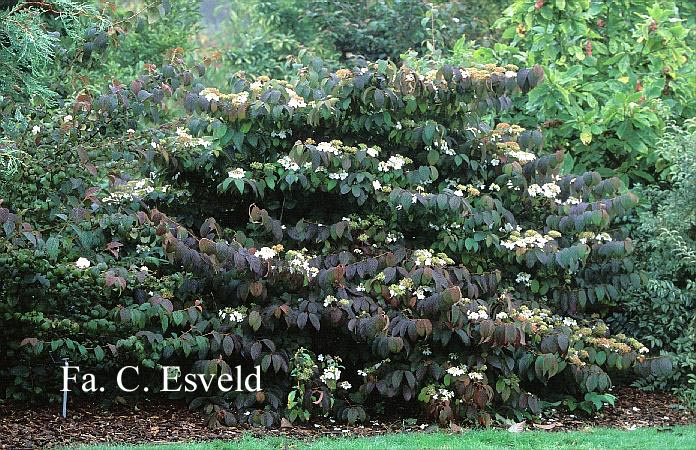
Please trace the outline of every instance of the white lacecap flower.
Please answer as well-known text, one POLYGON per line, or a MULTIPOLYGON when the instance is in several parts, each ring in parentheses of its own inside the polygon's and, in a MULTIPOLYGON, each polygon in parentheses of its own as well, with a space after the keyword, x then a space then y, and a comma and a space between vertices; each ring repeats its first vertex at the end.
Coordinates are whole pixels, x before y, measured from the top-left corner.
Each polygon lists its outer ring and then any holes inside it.
POLYGON ((483 380, 484 377, 482 373, 478 372, 473 372, 469 373, 469 378, 473 380, 477 380, 479 381, 483 380))
POLYGON ((245 173, 244 169, 240 168, 235 168, 235 169, 228 171, 228 176, 229 178, 238 179, 242 179, 245 177, 245 173))
POLYGON ((351 389, 352 386, 350 382, 346 381, 342 381, 339 386, 344 389, 347 390, 351 389))
POLYGON ((567 317, 563 319, 563 324, 568 327, 577 326, 577 322, 573 319, 567 317))
POLYGON ((278 160, 278 162, 285 170, 289 170, 298 171, 300 168, 298 164, 293 161, 290 157, 286 155, 278 160))
POLYGON ((340 154, 340 151, 330 143, 328 142, 321 142, 316 146, 317 150, 327 153, 333 154, 336 155, 340 154))
POLYGON ((274 258, 277 254, 277 252, 271 248, 267 247, 263 247, 255 253, 255 255, 263 260, 268 260, 274 258))
POLYGON ((304 107, 306 106, 306 103, 304 99, 300 97, 293 97, 288 101, 288 106, 295 108, 304 107))
POLYGON ((454 366, 447 369, 447 373, 451 375, 452 376, 461 376, 465 374, 466 374, 466 370, 465 366, 454 366))

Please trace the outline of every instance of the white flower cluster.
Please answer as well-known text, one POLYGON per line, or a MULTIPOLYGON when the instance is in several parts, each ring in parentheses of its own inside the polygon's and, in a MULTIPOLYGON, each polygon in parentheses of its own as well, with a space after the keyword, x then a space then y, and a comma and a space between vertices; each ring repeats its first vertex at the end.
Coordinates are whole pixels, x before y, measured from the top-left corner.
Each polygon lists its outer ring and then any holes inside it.
POLYGON ((462 365, 458 366, 454 366, 447 369, 447 373, 452 376, 456 377, 465 375, 468 371, 468 367, 465 365, 462 365))
POLYGON ((288 156, 286 155, 281 158, 277 161, 285 170, 289 170, 296 171, 300 170, 300 166, 296 163, 288 156))
POLYGON ((398 154, 396 154, 389 157, 388 161, 380 161, 378 164, 378 170, 383 172, 387 172, 391 170, 391 169, 398 170, 402 169, 404 165, 409 164, 413 162, 410 158, 405 157, 398 154))
POLYGON ((563 321, 563 325, 570 327, 575 327, 578 325, 576 320, 573 319, 569 317, 564 317, 562 323, 563 321))
POLYGON ((341 375, 341 368, 340 364, 341 360, 339 357, 333 357, 329 355, 325 356, 321 354, 316 358, 321 362, 325 362, 326 366, 324 369, 320 379, 323 383, 328 384, 336 383, 340 379, 341 375))
POLYGON ((485 306, 481 305, 479 305, 477 310, 475 311, 468 311, 467 314, 468 319, 472 321, 480 320, 484 320, 489 318, 488 313, 485 306))
POLYGON ((613 239, 608 233, 604 232, 596 234, 592 232, 583 232, 578 235, 579 241, 583 244, 587 244, 588 241, 594 241, 599 243, 606 242, 611 242, 613 239))
POLYGON ((318 151, 327 153, 335 155, 340 155, 342 152, 330 142, 321 142, 315 147, 318 151))
POLYGON ((471 380, 482 381, 484 377, 483 373, 479 372, 470 372, 468 375, 471 380))
POLYGON ((504 312, 500 312, 496 314, 496 319, 501 320, 505 320, 509 318, 509 317, 508 313, 504 312))
POLYGON ((426 249, 418 249, 413 252, 413 256, 415 261, 416 266, 444 266, 448 264, 454 264, 453 260, 443 253, 433 254, 430 250, 426 249))
POLYGON ((396 232, 391 232, 386 235, 385 239, 385 243, 389 244, 392 243, 396 242, 404 237, 402 233, 396 232))
POLYGON ((234 106, 241 106, 247 103, 248 101, 248 92, 244 91, 240 92, 241 93, 231 95, 230 98, 231 101, 234 106))
POLYGON ((509 223, 506 223, 504 226, 499 228, 499 231, 504 232, 510 233, 514 231, 519 232, 523 229, 519 225, 515 226, 509 223))
POLYGON ((369 367, 362 370, 357 370, 357 374, 364 377, 371 373, 373 373, 377 371, 381 366, 391 362, 391 358, 387 358, 369 367))
POLYGON ((228 171, 228 177, 234 179, 242 179, 245 177, 245 173, 244 169, 240 168, 235 168, 235 169, 228 171))
POLYGON ((330 179, 341 180, 345 180, 348 176, 349 175, 347 171, 343 170, 339 172, 333 173, 329 173, 328 176, 330 179))
POLYGON ((199 94, 209 101, 215 101, 226 100, 231 102, 235 106, 241 106, 247 103, 249 94, 248 92, 244 91, 238 93, 226 94, 222 94, 218 89, 212 88, 207 88, 202 90, 199 94))
POLYGON ((528 187, 528 194, 532 197, 542 196, 551 199, 555 198, 559 195, 561 191, 559 186, 554 183, 546 183, 541 186, 537 184, 533 184, 528 187))
POLYGON ((302 251, 289 250, 286 254, 288 261, 288 267, 291 274, 301 274, 310 279, 314 278, 319 273, 319 269, 315 267, 310 267, 309 262, 312 258, 305 253, 307 249, 303 249, 302 251))
POLYGON ((522 166, 523 165, 536 159, 536 155, 532 153, 519 150, 514 150, 507 152, 507 155, 518 160, 522 166))
POLYGON ((335 303, 337 300, 337 298, 336 297, 332 295, 329 295, 325 297, 323 305, 325 306, 323 307, 328 307, 335 303))
POLYGON ((398 284, 393 284, 389 286, 389 292, 390 296, 394 297, 398 297, 403 295, 413 288, 413 282, 411 278, 404 278, 400 280, 398 284))
POLYGON ((517 276, 515 281, 518 283, 523 284, 528 287, 531 285, 531 275, 527 273, 523 272, 519 272, 517 276))
MULTIPOLYGON (((445 155, 452 156, 456 155, 456 153, 454 149, 450 148, 446 140, 442 140, 433 142, 433 146, 439 148, 445 155)), ((426 147, 426 151, 430 151, 430 147, 426 147)))
POLYGON ((366 150, 367 155, 371 157, 375 158, 378 156, 379 152, 379 148, 375 147, 368 147, 366 150))
POLYGON ((351 383, 347 381, 344 381, 339 384, 339 386, 343 389, 348 390, 352 388, 352 387, 351 383))
POLYGON ((85 269, 90 267, 91 263, 87 258, 81 257, 79 257, 75 264, 77 268, 81 269, 85 269))
POLYGON ((454 398, 454 392, 446 389, 438 389, 437 393, 432 396, 432 400, 437 400, 448 401, 454 398))
POLYGON ((220 320, 225 320, 229 319, 230 322, 240 323, 244 321, 246 316, 244 312, 240 309, 235 309, 228 307, 219 311, 218 315, 222 319, 220 320))
POLYGON ((263 260, 268 260, 273 258, 277 256, 277 252, 273 249, 269 247, 262 247, 260 250, 256 251, 255 256, 256 256, 263 260))
POLYGON ((290 88, 286 88, 287 93, 289 94, 290 98, 287 104, 289 106, 293 108, 298 108, 307 106, 306 105, 306 103, 303 97, 299 96, 294 90, 290 88))
POLYGON ((219 101, 220 97, 216 91, 211 89, 205 89, 199 93, 207 100, 210 101, 216 100, 214 101, 219 101))
POLYGON ((195 138, 192 136, 185 130, 181 126, 176 129, 177 138, 177 142, 182 144, 186 147, 196 147, 201 146, 206 148, 210 146, 211 142, 207 140, 200 138, 195 138))
POLYGON ((521 235, 519 231, 515 230, 510 235, 507 240, 502 241, 501 245, 509 250, 513 250, 516 248, 522 248, 526 249, 535 248, 539 248, 543 249, 547 243, 552 241, 556 238, 560 237, 562 235, 557 231, 553 230, 543 236, 535 230, 527 230, 521 235))
MULTIPOLYGON (((151 179, 146 178, 135 180, 131 180, 124 184, 115 186, 107 197, 102 198, 102 203, 120 203, 124 201, 131 201, 137 198, 141 198, 149 194, 154 191, 154 189, 151 184, 151 179)), ((169 188, 165 186, 161 189, 165 192, 169 188)))
MULTIPOLYGON (((452 234, 455 230, 459 230, 465 227, 465 225, 461 223, 455 222, 448 222, 441 225, 430 223, 428 224, 429 228, 438 231, 446 231, 452 234)), ((456 191, 457 193, 462 191, 456 191)))
POLYGON ((277 131, 272 131, 270 134, 271 137, 278 137, 282 139, 284 139, 287 137, 292 135, 292 130, 290 129, 285 129, 277 131))
POLYGON ((506 184, 506 187, 511 190, 519 191, 521 190, 520 186, 514 186, 512 180, 508 180, 506 184))
POLYGON ((427 293, 431 293, 433 292, 432 288, 431 288, 427 286, 420 286, 414 291, 414 295, 415 295, 417 299, 421 300, 425 299, 427 293))
POLYGON ((576 197, 570 196, 570 197, 564 201, 559 200, 561 199, 556 199, 555 202, 560 205, 574 205, 582 203, 582 199, 576 197))

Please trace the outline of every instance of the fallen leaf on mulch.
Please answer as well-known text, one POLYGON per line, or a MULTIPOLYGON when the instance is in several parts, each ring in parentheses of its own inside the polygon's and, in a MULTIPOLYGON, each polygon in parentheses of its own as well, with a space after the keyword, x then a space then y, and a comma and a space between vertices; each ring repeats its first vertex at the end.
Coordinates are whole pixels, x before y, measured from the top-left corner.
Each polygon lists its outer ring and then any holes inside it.
POLYGON ((559 425, 555 423, 546 424, 542 424, 534 423, 533 426, 535 428, 545 430, 551 430, 557 427, 559 425))
POLYGON ((450 422, 449 428, 451 429, 449 430, 455 433, 459 433, 463 431, 463 428, 457 424, 453 422, 450 422))
POLYGON ((523 422, 516 423, 510 426, 510 427, 506 430, 512 433, 519 433, 524 431, 526 427, 526 421, 521 421, 523 422))

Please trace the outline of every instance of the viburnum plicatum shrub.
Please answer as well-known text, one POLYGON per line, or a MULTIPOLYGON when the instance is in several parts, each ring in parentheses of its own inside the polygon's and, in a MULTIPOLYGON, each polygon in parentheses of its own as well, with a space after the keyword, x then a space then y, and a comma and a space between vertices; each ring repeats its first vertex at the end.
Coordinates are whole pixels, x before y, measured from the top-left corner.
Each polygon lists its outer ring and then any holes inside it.
MULTIPOLYGON (((67 209, 84 211, 79 226, 69 224, 73 218, 47 214, 63 237, 57 250, 32 228, 12 204, 2 203, 3 246, 28 259, 24 271, 36 272, 42 252, 54 251, 51 265, 72 273, 63 301, 43 300, 43 317, 33 317, 32 306, 53 281, 46 277, 27 290, 27 274, 13 272, 13 282, 3 288, 5 320, 34 325, 6 329, 13 357, 34 374, 40 358, 68 356, 111 373, 126 361, 152 368, 152 387, 162 386, 157 367, 166 365, 208 374, 233 373, 232 366, 262 367, 262 392, 192 393, 191 408, 202 408, 211 423, 272 425, 284 417, 297 422, 328 415, 350 422, 365 420, 375 402, 422 404, 424 412, 443 425, 455 419, 489 424, 492 413, 539 414, 544 401, 566 400, 567 406, 593 410, 609 400, 610 373, 631 369, 640 375, 669 371, 669 360, 648 357, 646 347, 630 337, 612 334, 600 318, 607 307, 621 300, 622 292, 641 283, 626 257, 633 245, 611 221, 635 206, 636 198, 616 179, 603 180, 598 174, 560 175, 561 153, 542 155, 542 133, 495 120, 511 104, 510 96, 525 94, 542 80, 541 68, 494 67, 458 68, 448 66, 423 74, 382 62, 360 69, 330 72, 314 61, 290 81, 233 77, 228 92, 206 87, 189 70, 167 65, 94 100, 83 99, 61 130, 39 139, 60 139, 65 153, 67 135, 82 143, 93 129, 105 136, 92 153, 81 153, 83 184, 73 178, 61 188, 77 191, 67 209), (44 329, 45 317, 78 316, 87 309, 98 310, 87 323, 67 320, 73 329, 44 329), (182 102, 187 113, 184 122, 172 108, 161 108, 167 95, 182 102), (71 311, 72 291, 80 289, 84 311, 71 311), (169 115, 165 125, 153 125, 160 112, 169 115), (91 235, 97 242, 79 242, 91 235)), ((2 259, 3 276, 17 266, 2 259)))

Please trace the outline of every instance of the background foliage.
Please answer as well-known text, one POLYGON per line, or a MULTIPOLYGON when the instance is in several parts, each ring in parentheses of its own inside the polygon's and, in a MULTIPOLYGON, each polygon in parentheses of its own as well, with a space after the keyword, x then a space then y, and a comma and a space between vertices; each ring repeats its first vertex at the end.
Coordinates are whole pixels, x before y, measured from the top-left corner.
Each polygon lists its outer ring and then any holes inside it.
POLYGON ((696 247, 694 240, 696 228, 696 213, 694 191, 694 171, 696 140, 696 130, 693 120, 688 120, 683 128, 674 126, 670 127, 655 150, 666 160, 672 162, 668 174, 672 189, 661 189, 651 186, 642 187, 639 192, 643 201, 637 215, 632 221, 633 235, 638 240, 637 263, 649 274, 649 281, 624 304, 615 318, 617 328, 631 334, 642 336, 643 342, 656 350, 672 353, 675 363, 675 372, 666 380, 648 380, 650 386, 663 388, 677 385, 679 392, 686 393, 694 406, 693 385, 693 375, 696 363, 696 325, 693 312, 695 295, 694 274, 696 247))
POLYGON ((666 165, 653 150, 663 131, 666 121, 671 120, 681 123, 685 118, 693 117, 693 95, 696 84, 696 72, 693 59, 694 29, 685 19, 689 17, 686 2, 679 3, 680 9, 671 1, 628 0, 616 2, 592 1, 546 1, 521 0, 513 2, 497 24, 504 28, 503 41, 490 48, 476 49, 462 41, 455 49, 454 61, 472 59, 482 62, 516 63, 526 61, 544 66, 548 81, 520 106, 520 115, 537 118, 547 130, 550 147, 568 149, 567 169, 594 167, 604 174, 620 173, 625 181, 653 182, 666 165))

